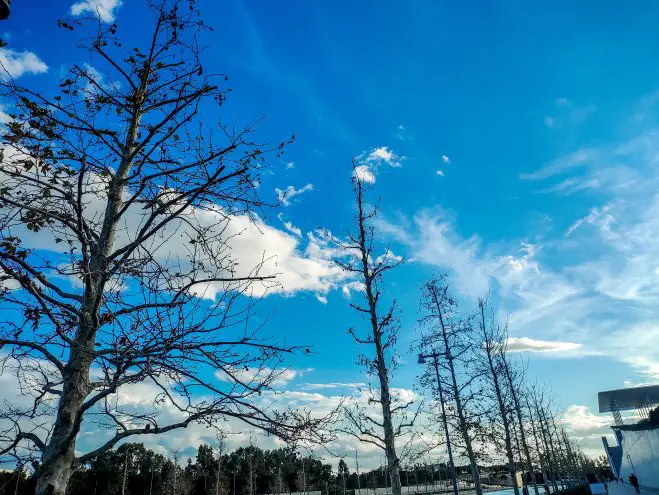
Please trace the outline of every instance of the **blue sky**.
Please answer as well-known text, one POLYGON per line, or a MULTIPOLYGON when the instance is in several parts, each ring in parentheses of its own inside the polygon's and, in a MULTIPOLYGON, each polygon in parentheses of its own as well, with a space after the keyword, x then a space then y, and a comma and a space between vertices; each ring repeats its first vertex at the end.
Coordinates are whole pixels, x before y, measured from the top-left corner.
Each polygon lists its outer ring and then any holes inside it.
MULTIPOLYGON (((279 244, 262 241, 262 250, 281 257, 281 266, 301 270, 305 260, 313 260, 311 281, 282 277, 285 293, 266 298, 265 309, 277 309, 267 331, 315 346, 316 356, 292 363, 299 372, 288 381, 288 390, 317 390, 329 396, 336 390, 307 384, 355 383, 361 380, 354 366, 355 350, 345 330, 356 322, 339 278, 316 260, 314 234, 319 227, 342 233, 352 219, 351 160, 358 155, 374 175, 373 196, 381 196, 380 239, 409 261, 388 279, 388 290, 403 308, 401 353, 406 353, 417 323, 419 285, 436 270, 447 270, 467 310, 475 296, 490 291, 529 363, 530 376, 550 385, 571 412, 575 431, 596 451, 598 434, 609 419, 594 417, 597 391, 659 379, 659 195, 659 63, 658 5, 653 2, 422 2, 293 2, 200 0, 197 4, 214 30, 203 35, 210 70, 228 73, 233 91, 224 111, 246 123, 264 116, 257 134, 276 143, 293 133, 298 137, 281 162, 273 162, 259 185, 264 198, 276 201, 277 189, 293 191, 283 206, 263 214, 273 239, 284 239, 285 251, 278 251, 279 244)), ((0 56, 25 83, 51 88, 67 65, 86 61, 86 55, 71 48, 71 35, 56 29, 55 18, 66 15, 75 2, 14 1, 12 18, 1 26, 10 45, 0 56)), ((106 20, 116 17, 122 31, 137 42, 143 33, 140 1, 88 0, 77 5, 103 5, 106 20)), ((394 385, 409 389, 418 370, 408 354, 394 385)))

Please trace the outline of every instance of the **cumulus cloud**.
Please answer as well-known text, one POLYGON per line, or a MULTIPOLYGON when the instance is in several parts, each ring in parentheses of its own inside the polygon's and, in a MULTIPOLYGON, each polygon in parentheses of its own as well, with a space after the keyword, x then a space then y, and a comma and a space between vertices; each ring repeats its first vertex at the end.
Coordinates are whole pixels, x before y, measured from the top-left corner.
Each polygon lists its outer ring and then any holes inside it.
POLYGON ((582 344, 568 342, 550 341, 539 340, 526 337, 510 337, 507 341, 507 349, 512 352, 559 352, 578 351, 582 346, 582 344))
POLYGON ((112 23, 115 19, 115 10, 119 8, 122 4, 122 0, 82 0, 73 4, 70 9, 71 15, 78 16, 86 13, 90 13, 98 16, 100 20, 107 23, 112 23))
MULTIPOLYGON (((257 297, 277 293, 291 294, 306 290, 323 296, 351 278, 342 269, 334 264, 335 247, 322 236, 312 232, 302 237, 291 223, 289 230, 279 229, 267 223, 260 217, 241 214, 228 215, 218 207, 199 208, 190 207, 161 231, 162 238, 151 246, 156 259, 164 263, 179 259, 183 263, 189 258, 191 246, 190 240, 196 237, 197 228, 203 229, 210 238, 217 234, 224 240, 227 249, 239 262, 228 276, 243 277, 254 274, 276 276, 276 283, 255 283, 250 288, 257 297)), ((57 236, 47 230, 43 230, 37 233, 23 228, 12 233, 21 237, 25 246, 56 253, 64 253, 63 243, 55 241, 57 236)), ((122 227, 117 234, 117 246, 130 242, 131 233, 138 232, 145 221, 147 213, 138 206, 131 206, 124 215, 122 227)), ((102 192, 107 185, 100 179, 88 185, 86 216, 91 224, 101 221, 104 205, 102 192)), ((195 285, 195 292, 199 297, 212 299, 227 289, 227 284, 218 282, 195 285)), ((5 164, 10 159, 5 152, 5 164)))
POLYGON ((384 165, 396 168, 401 167, 405 156, 399 156, 386 146, 382 146, 362 153, 355 160, 356 165, 353 172, 353 176, 366 183, 373 184, 376 180, 376 175, 380 167, 384 165))
POLYGON ((294 198, 306 192, 314 190, 313 184, 309 183, 304 186, 300 188, 296 189, 294 186, 290 185, 283 189, 276 188, 275 190, 279 201, 285 206, 290 206, 294 198))
POLYGON ((363 182, 371 184, 376 181, 375 175, 371 169, 368 165, 359 165, 354 168, 353 176, 363 182))
POLYGON ((5 47, 0 48, 0 65, 3 69, 0 73, 0 78, 18 78, 26 74, 39 74, 47 72, 48 66, 35 53, 28 51, 18 51, 5 47))
POLYGON ((572 431, 597 430, 604 428, 608 430, 611 424, 611 419, 609 415, 598 415, 591 412, 587 406, 574 404, 569 406, 563 415, 562 420, 572 431))
POLYGON ((402 166, 402 161, 406 158, 396 154, 392 150, 385 146, 380 146, 362 154, 357 158, 360 163, 379 165, 384 164, 394 167, 398 167, 402 166))

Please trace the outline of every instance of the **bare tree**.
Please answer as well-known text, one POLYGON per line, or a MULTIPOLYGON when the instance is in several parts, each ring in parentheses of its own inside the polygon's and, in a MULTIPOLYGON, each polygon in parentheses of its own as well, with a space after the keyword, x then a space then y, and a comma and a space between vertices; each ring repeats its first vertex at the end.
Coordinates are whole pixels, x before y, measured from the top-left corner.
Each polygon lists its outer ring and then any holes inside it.
POLYGON ((411 411, 413 400, 400 400, 390 389, 391 375, 396 366, 395 348, 399 326, 397 313, 398 309, 394 300, 383 312, 382 289, 383 275, 401 264, 403 259, 395 257, 387 248, 381 256, 375 254, 375 230, 372 222, 377 214, 377 207, 370 208, 365 201, 365 184, 355 169, 352 181, 356 199, 356 232, 347 232, 347 241, 335 240, 343 255, 335 260, 340 267, 363 284, 363 303, 352 302, 350 306, 368 321, 368 329, 364 334, 352 328, 349 333, 360 348, 358 362, 366 371, 367 375, 376 377, 377 385, 369 388, 368 406, 358 404, 345 408, 345 423, 344 432, 354 436, 363 442, 377 446, 385 452, 393 495, 401 495, 400 469, 400 459, 397 453, 396 440, 401 438, 407 429, 412 427, 418 415, 418 409, 411 411), (379 405, 381 414, 373 415, 370 405, 379 405))
POLYGON ((153 17, 142 24, 152 28, 146 47, 125 47, 116 24, 105 26, 96 20, 60 21, 61 28, 84 32, 79 45, 88 50, 93 65, 73 66, 55 92, 41 93, 5 78, 1 84, 6 101, 12 105, 11 119, 2 135, 4 147, 0 172, 0 281, 2 372, 16 375, 20 391, 32 399, 7 405, 1 416, 0 455, 38 462, 37 493, 63 494, 73 469, 130 436, 163 433, 197 422, 213 425, 221 419, 235 418, 288 440, 320 424, 303 411, 268 412, 259 398, 280 372, 283 359, 299 347, 260 337, 253 322, 255 298, 274 285, 273 274, 261 274, 262 262, 241 266, 231 247, 244 227, 233 226, 236 219, 248 219, 261 204, 254 185, 268 156, 280 153, 288 141, 272 147, 251 140, 252 127, 208 123, 217 117, 228 92, 224 76, 206 72, 196 36, 204 26, 191 0, 148 1, 153 17), (76 440, 84 423, 116 432, 102 444, 76 458, 76 440), (136 408, 118 401, 118 390, 143 382, 153 391, 153 408, 136 408), (159 413, 166 406, 176 419, 166 423, 159 413))
POLYGON ((496 430, 502 429, 504 437, 504 445, 509 471, 513 484, 515 495, 519 495, 519 488, 516 475, 516 466, 513 451, 510 415, 511 409, 506 384, 507 379, 504 368, 505 340, 505 334, 494 317, 487 301, 479 297, 477 318, 478 336, 476 344, 479 366, 482 370, 482 374, 489 389, 489 396, 495 400, 497 413, 496 430))
POLYGON ((560 452, 557 448, 557 441, 552 434, 548 418, 548 406, 546 402, 547 397, 544 391, 534 386, 531 390, 532 398, 532 407, 535 415, 542 440, 547 461, 553 482, 555 493, 559 493, 558 479, 564 475, 560 458, 560 452))
POLYGON ((527 471, 531 474, 535 495, 539 495, 536 479, 529 448, 526 430, 525 426, 529 423, 524 416, 523 409, 520 398, 520 394, 524 387, 523 373, 519 369, 514 367, 507 352, 507 346, 508 336, 507 327, 504 327, 501 339, 504 350, 501 355, 502 363, 502 368, 505 375, 505 380, 509 390, 517 420, 524 457, 527 471))
POLYGON ((476 495, 482 495, 482 489, 474 444, 474 437, 478 436, 479 424, 468 412, 470 402, 480 401, 481 397, 477 390, 471 389, 480 377, 479 373, 469 372, 460 381, 458 365, 465 362, 472 351, 471 333, 472 333, 471 321, 462 317, 458 314, 456 301, 450 295, 446 276, 442 275, 438 278, 434 278, 425 283, 422 292, 422 308, 427 312, 421 321, 431 330, 421 338, 421 349, 439 349, 439 353, 445 358, 440 363, 447 376, 448 385, 446 390, 448 399, 453 401, 455 408, 456 423, 471 470, 476 495))
MULTIPOLYGON (((525 397, 526 407, 533 437, 533 443, 535 452, 545 480, 551 479, 553 487, 554 479, 550 471, 547 455, 546 446, 543 446, 542 437, 540 436, 538 427, 534 416, 535 416, 528 397, 528 392, 525 397)), ((545 481, 546 485, 546 489, 549 493, 549 486, 547 481, 545 481)))

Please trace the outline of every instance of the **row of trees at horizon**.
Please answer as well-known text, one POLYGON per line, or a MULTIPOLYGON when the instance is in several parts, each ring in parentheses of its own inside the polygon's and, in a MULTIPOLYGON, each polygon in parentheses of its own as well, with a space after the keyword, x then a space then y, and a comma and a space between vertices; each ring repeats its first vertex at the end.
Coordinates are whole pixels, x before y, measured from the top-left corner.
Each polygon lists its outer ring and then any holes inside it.
POLYGON ((226 77, 206 68, 199 42, 207 28, 193 0, 148 0, 152 29, 139 46, 128 46, 117 24, 104 24, 93 18, 59 21, 59 28, 81 34, 78 42, 95 65, 73 65, 57 87, 41 91, 8 78, 0 81, 10 120, 3 129, 0 162, 0 347, 1 374, 16 377, 21 400, 6 403, 0 412, 0 460, 27 470, 24 484, 39 495, 62 495, 76 491, 135 494, 148 492, 176 495, 218 493, 245 495, 313 487, 326 490, 349 477, 345 461, 337 474, 319 459, 302 457, 287 449, 265 452, 254 446, 217 458, 210 447, 200 448, 196 461, 184 466, 129 441, 144 435, 160 435, 198 423, 213 428, 228 418, 241 420, 247 428, 310 448, 351 437, 382 450, 386 461, 383 484, 372 471, 373 483, 401 494, 403 466, 413 466, 431 452, 455 451, 447 471, 460 471, 455 464, 467 460, 477 495, 482 493, 480 470, 486 465, 504 463, 512 476, 518 469, 543 472, 558 492, 558 478, 582 473, 593 467, 561 425, 555 401, 540 387, 527 386, 523 366, 506 350, 507 332, 488 301, 481 298, 473 308, 452 296, 447 277, 441 276, 424 283, 421 298, 423 314, 415 351, 432 357, 416 391, 428 401, 403 396, 390 386, 400 362, 398 344, 400 309, 385 277, 404 263, 382 242, 376 228, 378 209, 368 201, 372 181, 356 160, 351 181, 356 197, 354 227, 341 237, 325 231, 320 237, 333 262, 356 288, 350 303, 359 317, 349 332, 358 348, 357 363, 370 382, 364 403, 348 400, 325 416, 297 407, 272 408, 261 400, 283 373, 291 356, 310 354, 309 348, 279 335, 264 339, 257 316, 258 298, 280 289, 267 252, 249 267, 243 257, 250 246, 237 244, 250 226, 263 227, 259 213, 270 206, 258 196, 259 177, 271 159, 279 159, 293 138, 269 146, 256 139, 251 124, 241 128, 221 114, 229 90, 226 77), (145 383, 157 390, 151 400, 136 406, 117 399, 124 388, 145 383), (82 453, 78 438, 86 424, 112 434, 82 453), (239 473, 233 486, 228 469, 239 473), (217 371, 223 380, 209 380, 217 371))
MULTIPOLYGON (((108 450, 73 474, 67 490, 67 495, 82 495, 93 493, 97 495, 136 494, 165 495, 214 495, 225 494, 248 495, 319 491, 327 495, 343 495, 359 489, 371 490, 389 486, 386 470, 381 466, 375 469, 351 471, 344 459, 340 459, 336 468, 313 455, 301 455, 290 448, 266 450, 251 446, 225 453, 222 442, 215 446, 201 444, 194 458, 183 459, 181 450, 173 450, 167 457, 146 448, 142 444, 126 443, 115 449, 108 450)), ((449 467, 445 462, 437 464, 423 462, 402 469, 402 485, 417 487, 447 482, 451 475, 449 467)), ((0 492, 18 495, 34 494, 36 480, 23 470, 0 472, 0 492)), ((506 470, 506 465, 488 465, 488 472, 500 474, 506 470)), ((471 471, 469 465, 457 466, 458 475, 462 478, 471 471)), ((592 464, 593 470, 601 470, 601 465, 592 464)))

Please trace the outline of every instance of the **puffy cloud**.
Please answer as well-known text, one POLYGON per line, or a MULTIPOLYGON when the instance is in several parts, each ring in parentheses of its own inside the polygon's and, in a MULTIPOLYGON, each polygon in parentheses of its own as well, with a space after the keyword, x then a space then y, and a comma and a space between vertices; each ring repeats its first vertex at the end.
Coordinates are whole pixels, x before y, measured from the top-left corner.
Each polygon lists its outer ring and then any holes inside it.
POLYGON ((48 67, 35 53, 28 51, 24 51, 20 52, 6 47, 0 48, 0 65, 3 69, 0 73, 0 78, 8 78, 6 77, 17 78, 25 74, 39 74, 47 72, 48 67))
POLYGON ((115 20, 115 10, 119 8, 122 4, 122 0, 83 0, 75 3, 71 6, 70 11, 71 15, 78 16, 88 12, 97 15, 102 22, 110 23, 115 20))
POLYGON ((563 413, 562 421, 570 430, 575 431, 610 429, 612 418, 608 415, 598 415, 591 412, 587 406, 574 404, 569 406, 567 410, 563 413))
POLYGON ((402 166, 402 161, 406 158, 403 156, 399 156, 386 146, 382 146, 373 149, 360 155, 357 160, 358 162, 366 164, 373 164, 377 166, 382 164, 386 164, 393 167, 398 167, 402 166))
POLYGON ((442 162, 445 164, 450 164, 451 162, 450 158, 446 155, 442 155, 441 158, 442 162))
POLYGON ((287 186, 286 189, 282 189, 276 188, 275 190, 279 201, 285 206, 289 206, 293 200, 295 196, 298 196, 306 192, 314 190, 313 184, 309 183, 304 186, 298 189, 291 185, 287 186))
POLYGON ((380 166, 385 165, 392 167, 397 168, 402 166, 402 161, 406 158, 395 153, 386 146, 381 146, 368 151, 362 152, 355 160, 356 165, 353 172, 353 176, 366 183, 373 184, 376 180, 376 174, 380 166))
POLYGON ((368 165, 359 165, 354 168, 353 176, 363 182, 372 184, 376 181, 375 175, 371 169, 368 165))

